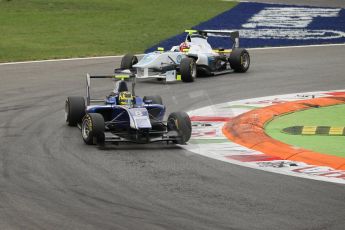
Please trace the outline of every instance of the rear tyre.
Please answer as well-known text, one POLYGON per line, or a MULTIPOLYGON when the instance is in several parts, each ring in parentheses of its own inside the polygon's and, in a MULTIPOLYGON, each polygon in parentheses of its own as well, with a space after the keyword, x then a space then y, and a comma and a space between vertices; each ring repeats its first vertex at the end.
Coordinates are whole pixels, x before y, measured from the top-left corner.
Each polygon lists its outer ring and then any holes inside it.
POLYGON ((82 130, 82 136, 85 143, 89 145, 97 144, 99 145, 103 145, 105 140, 105 133, 104 135, 105 126, 104 119, 102 115, 98 113, 89 113, 84 116, 82 123, 81 132, 82 130))
POLYGON ((193 82, 195 79, 197 75, 197 70, 195 60, 192 58, 183 58, 181 61, 180 65, 181 79, 184 82, 193 82))
POLYGON ((245 72, 249 69, 250 63, 250 56, 247 50, 242 48, 236 48, 238 49, 233 49, 230 55, 229 59, 230 67, 236 72, 244 73, 245 72))
POLYGON ((151 104, 158 104, 163 105, 163 102, 161 96, 157 95, 153 95, 155 96, 145 96, 143 97, 143 101, 145 102, 149 100, 151 101, 151 104))
POLYGON ((126 54, 122 59, 120 68, 123 69, 131 69, 137 62, 138 64, 138 58, 132 54, 126 54))
POLYGON ((176 131, 180 137, 177 141, 173 142, 179 144, 184 144, 190 140, 192 130, 191 121, 187 113, 183 112, 174 112, 169 115, 168 119, 167 124, 168 131, 176 131))
POLYGON ((79 123, 80 123, 85 114, 85 99, 82 97, 68 97, 65 103, 65 117, 66 123, 70 126, 75 126, 79 123))

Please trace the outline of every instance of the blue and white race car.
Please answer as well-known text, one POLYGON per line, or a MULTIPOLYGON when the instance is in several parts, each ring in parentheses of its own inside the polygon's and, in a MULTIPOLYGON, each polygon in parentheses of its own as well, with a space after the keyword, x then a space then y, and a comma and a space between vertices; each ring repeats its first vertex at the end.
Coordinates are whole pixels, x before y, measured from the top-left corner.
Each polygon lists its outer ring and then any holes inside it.
POLYGON ((117 73, 129 69, 133 72, 138 79, 149 78, 154 78, 167 81, 172 81, 181 80, 184 82, 193 82, 197 76, 202 75, 212 76, 234 72, 245 72, 249 69, 250 63, 250 56, 247 50, 239 47, 239 31, 204 30, 186 30, 187 34, 185 41, 178 46, 173 46, 170 51, 165 52, 163 48, 159 48, 157 51, 146 54, 139 62, 137 57, 131 54, 125 55, 122 60, 120 69, 115 69, 117 73), (232 49, 228 50, 220 49, 214 50, 207 40, 208 36, 228 37, 232 43, 232 49))
POLYGON ((68 97, 65 103, 65 120, 69 126, 78 126, 81 130, 83 140, 87 144, 96 144, 103 145, 107 142, 117 143, 121 142, 148 143, 161 141, 170 142, 178 144, 184 144, 190 139, 191 133, 191 122, 189 116, 184 112, 174 112, 169 115, 167 121, 163 121, 166 109, 162 102, 161 96, 146 96, 142 97, 136 96, 134 91, 135 79, 132 84, 132 92, 129 90, 125 79, 130 78, 130 75, 112 76, 91 76, 87 73, 87 92, 86 101, 84 97, 68 97), (104 99, 91 99, 90 92, 91 79, 99 79, 104 78, 122 79, 117 81, 114 91, 104 99))

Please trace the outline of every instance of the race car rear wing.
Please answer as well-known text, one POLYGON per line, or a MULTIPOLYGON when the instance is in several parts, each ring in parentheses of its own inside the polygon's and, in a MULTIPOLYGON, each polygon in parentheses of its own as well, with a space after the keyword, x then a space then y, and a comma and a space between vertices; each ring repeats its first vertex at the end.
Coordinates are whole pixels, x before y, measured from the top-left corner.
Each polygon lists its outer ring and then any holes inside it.
POLYGON ((104 99, 99 99, 91 98, 90 89, 91 91, 91 79, 106 79, 123 80, 130 79, 130 78, 134 79, 132 82, 132 94, 135 95, 135 89, 134 91, 135 85, 135 78, 132 77, 132 75, 124 75, 126 74, 118 75, 91 75, 88 73, 87 72, 86 79, 86 102, 88 107, 91 103, 104 102, 104 99))
POLYGON ((194 34, 199 34, 204 36, 223 37, 229 37, 231 40, 233 44, 232 45, 232 49, 240 47, 239 46, 239 31, 233 30, 234 31, 230 30, 186 30, 185 32, 189 33, 189 35, 194 34))

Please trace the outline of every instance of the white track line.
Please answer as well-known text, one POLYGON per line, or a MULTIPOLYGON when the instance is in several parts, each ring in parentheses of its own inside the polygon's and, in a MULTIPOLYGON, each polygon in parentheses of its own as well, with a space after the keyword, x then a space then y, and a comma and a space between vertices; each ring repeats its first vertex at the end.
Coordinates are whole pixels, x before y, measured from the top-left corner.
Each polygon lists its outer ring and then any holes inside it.
POLYGON ((124 56, 122 55, 118 55, 116 56, 105 56, 91 57, 77 58, 73 58, 57 59, 41 60, 31 61, 13 62, 0 63, 0 67, 2 65, 8 65, 25 64, 39 63, 50 62, 54 62, 67 61, 84 60, 100 59, 117 58, 124 56))
MULTIPOLYGON (((56 59, 42 60, 32 61, 12 62, 0 63, 0 66, 8 65, 27 64, 41 63, 50 62, 60 62, 67 61, 86 60, 99 59, 118 58, 124 56, 122 55, 117 55, 115 56, 104 56, 94 57, 74 58, 56 59)), ((248 48, 248 50, 267 50, 280 49, 299 48, 317 47, 321 47, 340 46, 345 46, 345 43, 341 43, 343 44, 327 44, 313 45, 293 46, 272 47, 252 48, 248 48)), ((140 55, 144 55, 142 54, 137 54, 140 55)))

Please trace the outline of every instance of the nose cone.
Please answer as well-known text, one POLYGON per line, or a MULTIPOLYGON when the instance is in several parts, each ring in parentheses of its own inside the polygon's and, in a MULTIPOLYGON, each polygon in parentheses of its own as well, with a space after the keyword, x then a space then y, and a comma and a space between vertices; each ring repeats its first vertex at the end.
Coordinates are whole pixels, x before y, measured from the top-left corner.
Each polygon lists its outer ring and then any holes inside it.
POLYGON ((157 60, 159 60, 161 53, 159 52, 153 52, 145 55, 144 56, 144 57, 136 64, 132 66, 136 68, 141 68, 152 67, 156 61, 157 60))

